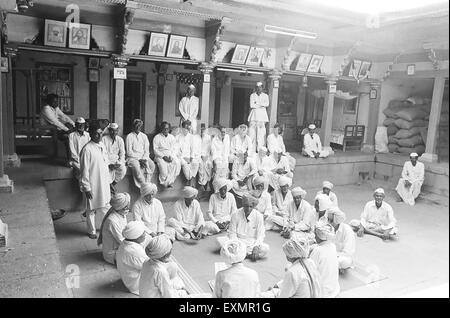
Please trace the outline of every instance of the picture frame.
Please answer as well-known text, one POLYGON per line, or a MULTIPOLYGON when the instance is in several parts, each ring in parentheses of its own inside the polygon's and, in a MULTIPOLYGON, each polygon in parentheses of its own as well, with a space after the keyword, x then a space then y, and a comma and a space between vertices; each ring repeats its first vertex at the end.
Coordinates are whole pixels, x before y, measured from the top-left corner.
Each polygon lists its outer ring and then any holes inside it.
POLYGON ((328 92, 329 94, 333 94, 337 92, 337 85, 335 84, 330 84, 328 87, 328 92))
POLYGON ((53 20, 45 19, 44 45, 48 46, 61 47, 66 47, 67 35, 67 29, 66 22, 59 21, 53 20))
POLYGON ((91 25, 89 24, 75 23, 69 23, 69 48, 84 49, 89 50, 90 48, 91 32, 91 25))
POLYGON ((372 64, 370 61, 362 61, 362 62, 358 75, 358 77, 367 77, 372 64))
POLYGON ((415 64, 411 64, 407 65, 407 75, 414 75, 415 73, 415 64))
POLYGON ((90 57, 88 63, 88 68, 91 69, 99 69, 100 63, 100 58, 98 58, 90 57))
POLYGON ((161 56, 165 56, 168 40, 169 35, 164 33, 160 33, 152 32, 150 36, 148 55, 161 56))
POLYGON ((264 54, 264 48, 252 47, 251 47, 248 54, 245 65, 256 66, 260 66, 260 64, 264 54))
POLYGON ((354 77, 358 77, 362 63, 362 61, 356 59, 352 61, 351 68, 349 72, 349 75, 354 77))
POLYGON ((99 82, 99 70, 97 69, 89 69, 88 72, 88 81, 91 82, 99 82))
POLYGON ((324 57, 323 55, 313 55, 309 64, 307 71, 308 72, 314 73, 318 73, 320 70, 321 65, 323 61, 324 57))
POLYGON ((377 97, 377 90, 375 89, 371 89, 369 92, 369 99, 376 99, 377 97))
POLYGON ((177 58, 183 58, 185 46, 186 44, 187 38, 186 36, 174 35, 170 35, 169 43, 167 52, 166 56, 168 57, 177 58))
POLYGON ((237 44, 234 50, 234 52, 231 61, 232 64, 245 64, 249 50, 250 50, 250 46, 237 44))
POLYGON ((9 61, 8 57, 1 57, 0 62, 0 69, 2 73, 6 73, 9 72, 9 61))
POLYGON ((347 100, 342 100, 343 106, 343 114, 356 114, 358 105, 357 102, 357 98, 353 99, 347 100))
POLYGON ((312 57, 312 54, 306 53, 301 53, 298 60, 295 70, 299 71, 303 71, 306 72, 307 70, 312 57))

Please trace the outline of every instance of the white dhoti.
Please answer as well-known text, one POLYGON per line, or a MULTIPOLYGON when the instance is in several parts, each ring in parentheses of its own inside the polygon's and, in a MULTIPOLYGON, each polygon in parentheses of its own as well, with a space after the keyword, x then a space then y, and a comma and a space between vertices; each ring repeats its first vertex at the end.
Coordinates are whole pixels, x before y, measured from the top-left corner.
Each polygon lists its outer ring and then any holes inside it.
POLYGON ((282 216, 273 214, 272 215, 268 215, 265 221, 265 226, 266 230, 282 231, 280 230, 284 229, 282 228, 288 225, 288 221, 287 217, 282 216))
POLYGON ((216 158, 213 163, 215 168, 214 179, 223 178, 228 179, 229 175, 229 169, 228 165, 229 165, 227 160, 220 158, 216 158))
POLYGON ((249 137, 251 138, 252 142, 253 152, 255 152, 260 148, 265 146, 266 140, 266 131, 265 122, 263 121, 253 121, 253 120, 249 122, 249 137))
POLYGON ((185 236, 185 232, 184 228, 191 232, 193 231, 197 232, 200 230, 203 234, 204 230, 204 226, 203 224, 195 225, 186 225, 174 218, 170 218, 167 222, 167 224, 166 233, 173 239, 180 239, 180 236, 185 236))
POLYGON ((189 163, 187 162, 183 159, 181 159, 181 167, 184 175, 187 180, 190 180, 196 176, 198 172, 199 168, 199 162, 195 160, 194 160, 189 163))
POLYGON ((211 180, 213 164, 211 159, 207 158, 206 160, 200 160, 199 164, 198 173, 199 179, 198 177, 198 182, 199 184, 204 186, 205 185, 211 180))
MULTIPOLYGON (((371 222, 367 222, 365 228, 369 230, 374 231, 381 233, 384 232, 380 225, 371 222)), ((354 229, 358 229, 360 227, 361 223, 361 221, 356 219, 354 219, 349 222, 349 225, 353 227, 354 229)), ((390 229, 389 234, 393 235, 397 235, 398 233, 398 229, 395 225, 394 227, 390 229)))
POLYGON ((353 258, 350 256, 344 253, 338 253, 338 259, 339 269, 347 269, 351 267, 353 263, 353 258))
POLYGON ((396 188, 397 192, 404 202, 412 206, 415 204, 415 200, 421 192, 422 182, 418 181, 412 182, 412 184, 408 187, 405 186, 405 179, 401 177, 396 188))
POLYGON ((81 175, 80 167, 80 163, 79 162, 71 161, 69 163, 73 170, 73 174, 76 179, 79 180, 81 175))
POLYGON ((88 232, 90 234, 96 234, 96 230, 101 228, 100 227, 104 217, 108 211, 110 207, 109 205, 104 207, 95 209, 89 209, 89 207, 86 211, 86 220, 88 232))
POLYGON ((111 169, 109 170, 111 178, 111 180, 115 182, 116 183, 120 182, 125 176, 127 167, 123 164, 121 164, 119 168, 111 169))
POLYGON ((245 185, 240 186, 238 181, 233 179, 232 182, 232 189, 235 194, 242 197, 244 194, 252 189, 252 178, 249 178, 246 183, 243 184, 245 185))
POLYGON ((129 159, 127 163, 128 167, 131 169, 133 177, 135 184, 139 189, 142 183, 150 183, 151 181, 152 176, 155 169, 155 166, 152 160, 147 160, 144 168, 141 167, 139 160, 135 159, 129 159))
MULTIPOLYGON (((258 246, 260 247, 259 252, 257 256, 258 259, 265 258, 267 255, 270 249, 269 245, 263 242, 258 246)), ((217 249, 219 249, 229 240, 229 236, 221 236, 216 238, 216 245, 217 249)), ((247 247, 247 255, 251 255, 254 247, 255 247, 255 244, 250 244, 246 240, 238 239, 248 246, 247 247)))
MULTIPOLYGON (((316 152, 319 152, 319 157, 321 158, 325 158, 329 156, 329 151, 327 150, 321 150, 316 152)), ((314 155, 312 150, 303 149, 302 153, 307 156, 314 158, 314 155)))
POLYGON ((164 159, 160 158, 156 158, 156 162, 158 166, 159 172, 159 180, 160 184, 166 187, 173 184, 176 178, 179 174, 181 169, 181 165, 178 159, 176 158, 172 158, 172 162, 166 162, 164 159))
POLYGON ((279 183, 279 181, 280 177, 284 176, 289 178, 292 179, 293 177, 293 173, 291 172, 289 172, 285 174, 280 174, 269 172, 271 173, 266 173, 265 175, 267 179, 268 181, 269 179, 269 184, 272 188, 276 190, 280 188, 279 183))

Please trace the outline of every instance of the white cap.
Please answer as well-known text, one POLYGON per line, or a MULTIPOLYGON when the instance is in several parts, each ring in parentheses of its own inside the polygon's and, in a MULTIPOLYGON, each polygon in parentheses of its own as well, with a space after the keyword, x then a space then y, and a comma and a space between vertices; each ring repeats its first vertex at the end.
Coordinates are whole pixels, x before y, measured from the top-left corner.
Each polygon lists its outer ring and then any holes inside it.
POLYGON ((310 130, 316 129, 316 126, 314 124, 310 124, 308 127, 308 129, 312 129, 310 130))
POLYGON ((109 126, 110 129, 118 129, 119 127, 120 126, 116 123, 110 123, 109 126))
POLYGON ((258 82, 257 81, 256 86, 263 86, 263 83, 262 82, 258 82))
POLYGON ((410 154, 410 157, 418 157, 420 156, 416 153, 414 152, 410 154))
POLYGON ((384 196, 385 193, 383 188, 377 188, 374 192, 375 194, 380 193, 378 194, 383 194, 384 196))
POLYGON ((197 88, 192 84, 191 83, 188 87, 188 88, 193 89, 197 88))
POLYGON ((77 119, 76 117, 75 123, 77 123, 81 124, 85 123, 85 119, 82 117, 78 117, 77 119))

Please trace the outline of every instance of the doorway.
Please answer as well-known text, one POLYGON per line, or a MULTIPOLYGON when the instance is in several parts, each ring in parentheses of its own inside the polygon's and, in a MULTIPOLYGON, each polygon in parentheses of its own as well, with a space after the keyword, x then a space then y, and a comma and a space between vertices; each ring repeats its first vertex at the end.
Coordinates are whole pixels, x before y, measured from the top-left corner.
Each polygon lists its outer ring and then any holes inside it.
POLYGON ((132 128, 132 123, 134 119, 139 118, 144 121, 144 127, 145 125, 145 115, 144 111, 145 99, 145 74, 132 74, 128 73, 127 80, 124 81, 124 98, 123 103, 124 107, 123 124, 123 134, 125 135, 131 132, 132 128))
POLYGON ((231 127, 234 128, 238 127, 241 124, 248 124, 248 119, 250 108, 249 104, 250 96, 253 92, 253 88, 247 87, 233 87, 232 92, 232 98, 231 127))

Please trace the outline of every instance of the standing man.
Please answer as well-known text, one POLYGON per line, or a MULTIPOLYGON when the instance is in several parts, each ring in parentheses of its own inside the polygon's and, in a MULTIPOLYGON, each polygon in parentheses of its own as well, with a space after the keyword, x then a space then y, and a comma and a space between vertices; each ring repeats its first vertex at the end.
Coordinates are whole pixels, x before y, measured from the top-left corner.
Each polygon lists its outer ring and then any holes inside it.
POLYGON ((112 183, 111 184, 111 188, 112 192, 115 192, 115 185, 124 178, 126 173, 125 158, 125 146, 122 137, 118 136, 119 128, 118 123, 111 123, 108 128, 109 134, 102 137, 102 141, 106 149, 109 161, 109 169, 112 183))
POLYGON ((249 134, 253 144, 252 150, 255 151, 261 147, 265 146, 266 136, 266 131, 265 124, 269 121, 266 109, 269 105, 269 99, 268 95, 263 92, 263 86, 262 82, 256 82, 255 92, 251 94, 250 99, 250 105, 251 111, 249 115, 248 120, 250 128, 249 134))
POLYGON ((136 186, 140 188, 141 184, 150 182, 153 173, 156 167, 149 157, 149 141, 147 135, 141 132, 143 124, 142 120, 136 118, 133 122, 133 131, 127 135, 126 140, 126 144, 127 164, 131 169, 136 186))
POLYGON ((324 158, 328 157, 329 153, 328 151, 322 149, 322 146, 319 135, 315 133, 316 125, 312 124, 308 126, 308 134, 305 134, 304 139, 304 148, 302 152, 305 156, 307 156, 311 158, 324 158))
POLYGON ((83 148, 80 155, 80 168, 81 172, 80 185, 80 190, 85 193, 87 200, 87 206, 86 210, 88 235, 90 239, 97 239, 96 230, 96 213, 100 214, 102 220, 109 208, 109 203, 111 198, 110 187, 110 178, 107 154, 104 146, 101 142, 101 138, 103 131, 98 125, 91 125, 89 132, 91 140, 83 148))
POLYGON ((186 96, 181 99, 179 105, 179 110, 181 114, 180 125, 185 121, 190 121, 191 123, 192 133, 195 134, 197 130, 197 118, 199 107, 199 98, 195 96, 196 89, 194 85, 190 84, 187 89, 186 96))
POLYGON ((424 175, 425 171, 424 164, 418 161, 418 153, 410 153, 410 161, 405 162, 402 172, 401 177, 396 188, 396 190, 402 200, 406 203, 412 206, 415 204, 415 200, 421 192, 421 188, 424 180, 424 175))
POLYGON ((80 153, 82 149, 90 140, 89 133, 85 131, 85 122, 84 118, 80 117, 76 119, 75 124, 76 131, 69 134, 69 139, 70 159, 69 163, 73 170, 76 179, 80 180, 80 153))
POLYGON ((180 172, 181 166, 176 154, 176 140, 174 136, 169 133, 171 128, 169 123, 164 121, 160 126, 160 133, 155 136, 153 140, 153 147, 155 155, 155 160, 158 166, 159 170, 159 180, 160 184, 166 187, 171 187, 180 172))
POLYGON ((187 185, 193 186, 195 183, 195 177, 197 174, 199 169, 200 153, 201 149, 196 149, 195 144, 194 136, 191 132, 191 122, 188 120, 182 123, 182 130, 180 134, 176 136, 176 141, 178 149, 178 158, 180 162, 183 173, 187 181, 187 185))

